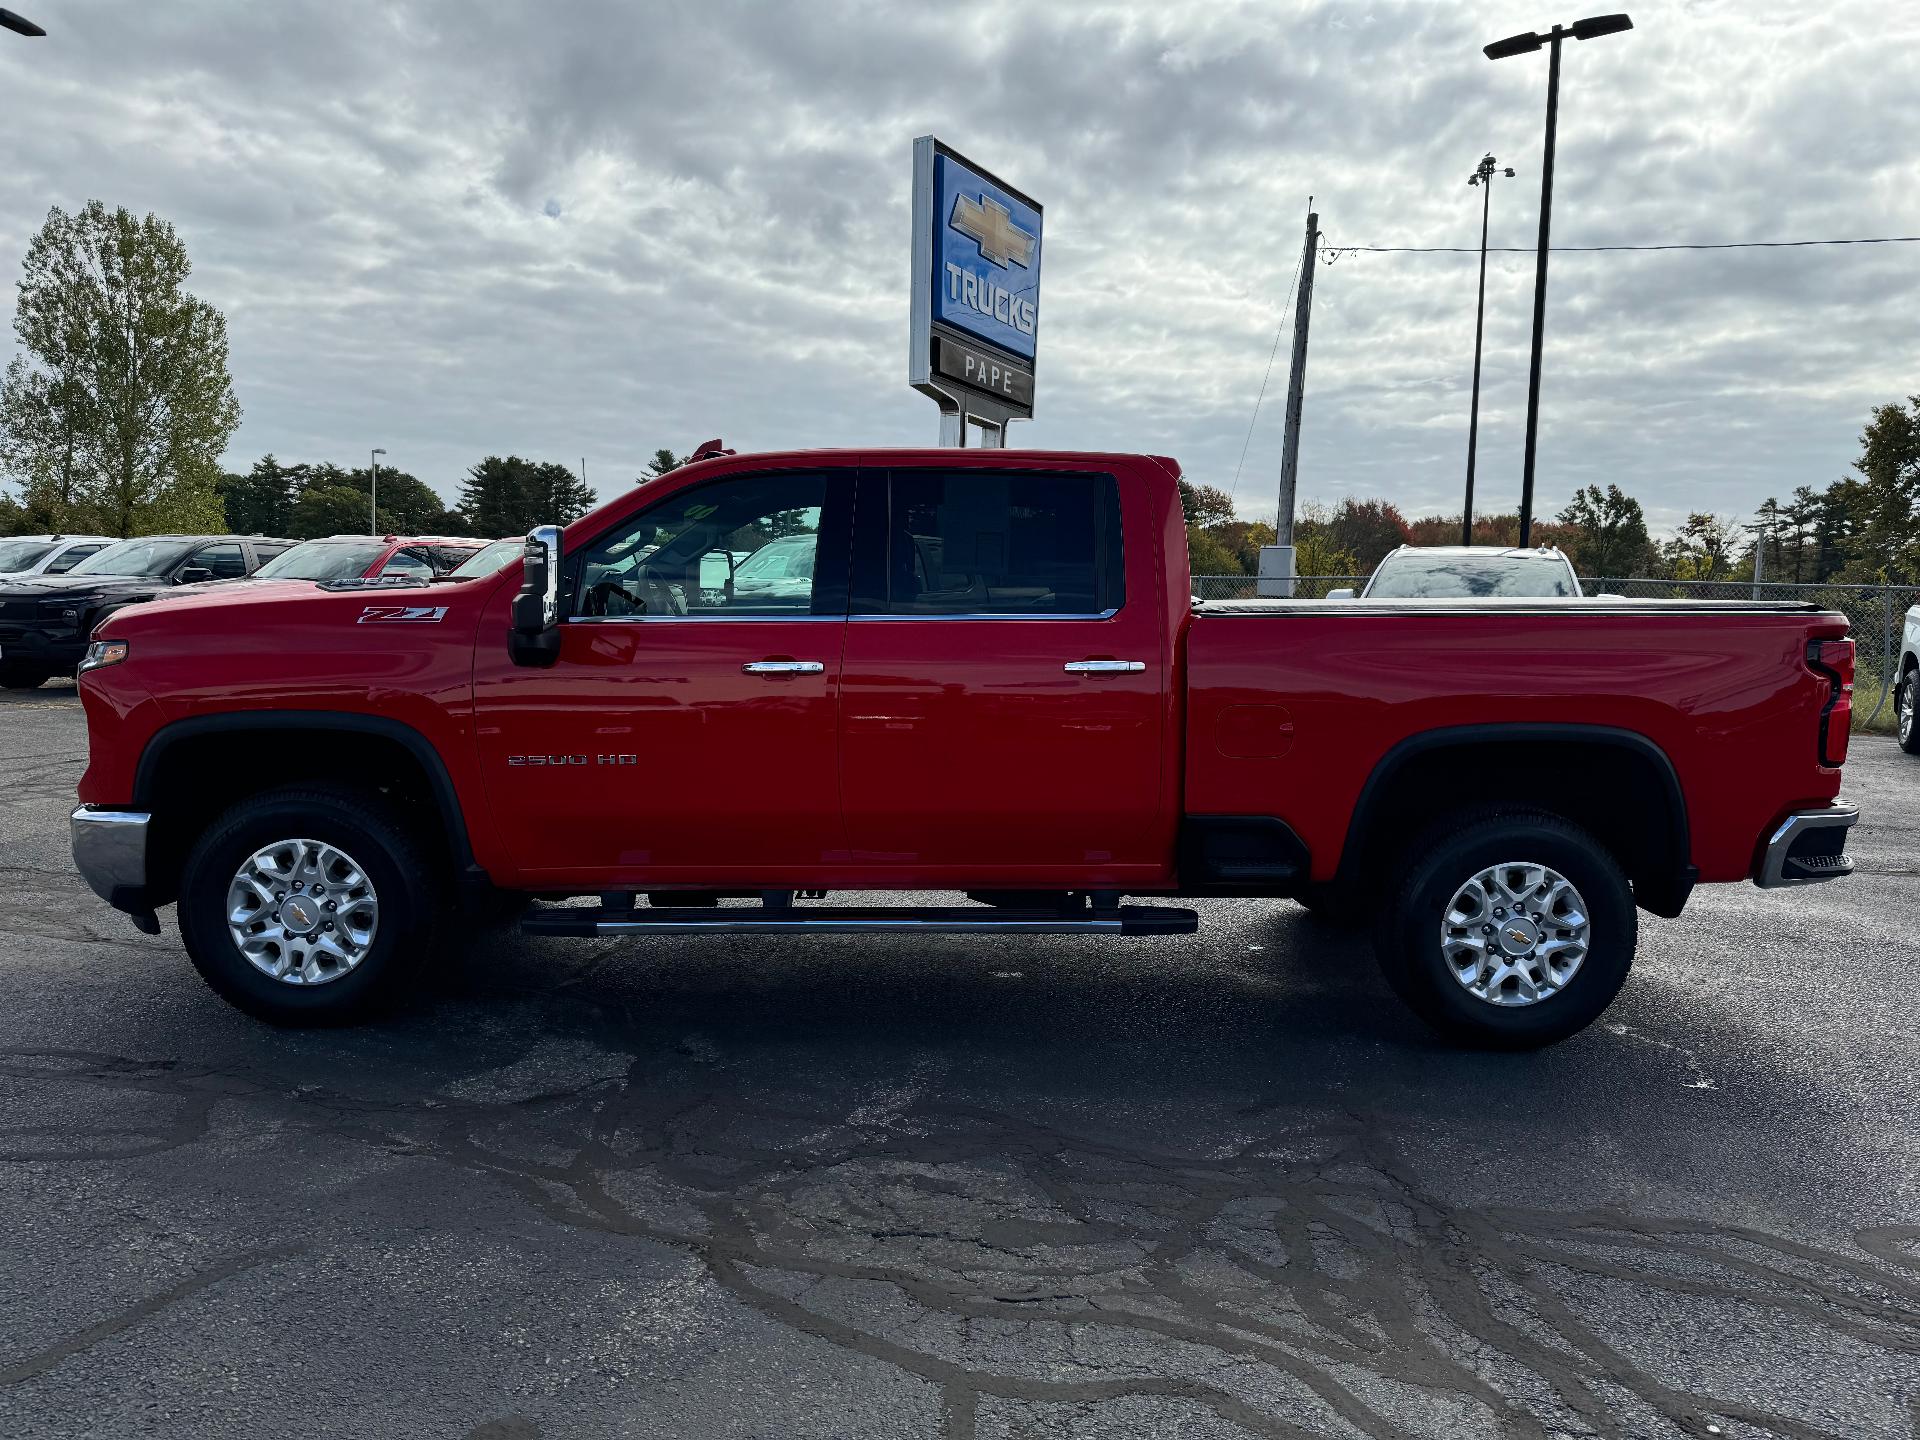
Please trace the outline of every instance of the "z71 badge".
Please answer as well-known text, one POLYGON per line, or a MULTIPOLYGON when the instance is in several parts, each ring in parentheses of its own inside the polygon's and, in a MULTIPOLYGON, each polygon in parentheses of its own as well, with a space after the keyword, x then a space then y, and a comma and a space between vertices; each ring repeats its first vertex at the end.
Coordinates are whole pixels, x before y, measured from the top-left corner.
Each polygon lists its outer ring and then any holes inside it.
POLYGON ((440 623, 449 611, 447 606, 365 606, 356 623, 440 623))

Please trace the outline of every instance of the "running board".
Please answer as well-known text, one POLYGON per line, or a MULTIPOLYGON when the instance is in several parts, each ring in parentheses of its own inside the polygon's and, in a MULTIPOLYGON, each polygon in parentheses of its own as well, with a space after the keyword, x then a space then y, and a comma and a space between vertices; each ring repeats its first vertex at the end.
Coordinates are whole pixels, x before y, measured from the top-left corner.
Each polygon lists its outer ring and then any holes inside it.
POLYGON ((1193 910, 1154 906, 1123 906, 1102 911, 1017 910, 986 907, 954 907, 913 909, 806 906, 754 908, 744 907, 612 909, 577 907, 536 910, 521 919, 521 932, 532 935, 580 937, 643 934, 769 934, 799 932, 811 934, 1074 934, 1175 935, 1196 933, 1199 918, 1193 910))

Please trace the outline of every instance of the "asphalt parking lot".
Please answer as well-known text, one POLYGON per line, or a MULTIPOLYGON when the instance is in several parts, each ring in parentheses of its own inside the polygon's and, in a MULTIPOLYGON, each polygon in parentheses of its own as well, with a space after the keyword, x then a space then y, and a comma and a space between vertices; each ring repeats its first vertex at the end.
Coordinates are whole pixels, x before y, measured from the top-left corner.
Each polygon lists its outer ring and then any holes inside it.
POLYGON ((65 818, 84 755, 84 724, 71 688, 0 696, 0 1215, 0 1433, 12 1436, 802 1437, 1657 1436, 1909 1436, 1920 1432, 1920 764, 1883 739, 1856 739, 1847 792, 1864 806, 1853 880, 1794 893, 1703 889, 1682 921, 1644 920, 1637 970, 1604 1023, 1547 1053, 1507 1057, 1442 1049, 1383 989, 1364 946, 1283 903, 1207 904, 1199 936, 1169 940, 485 940, 463 958, 438 1002, 389 1023, 339 1033, 273 1032, 218 1002, 187 965, 171 923, 152 940, 93 900, 69 868, 65 818))

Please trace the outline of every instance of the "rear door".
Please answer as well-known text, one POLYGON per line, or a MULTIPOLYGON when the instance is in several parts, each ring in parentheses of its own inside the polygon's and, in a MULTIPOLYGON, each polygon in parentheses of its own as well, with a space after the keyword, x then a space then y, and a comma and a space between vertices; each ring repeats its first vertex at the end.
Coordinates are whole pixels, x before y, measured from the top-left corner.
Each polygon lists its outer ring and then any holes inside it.
POLYGON ((1164 876, 1173 826, 1161 800, 1170 667, 1157 593, 1158 557, 1153 535, 1122 535, 1123 489, 1138 479, 1035 464, 1018 468, 926 464, 862 472, 853 585, 842 672, 841 775, 848 836, 856 863, 898 868, 904 882, 1063 886, 1143 884, 1164 876))

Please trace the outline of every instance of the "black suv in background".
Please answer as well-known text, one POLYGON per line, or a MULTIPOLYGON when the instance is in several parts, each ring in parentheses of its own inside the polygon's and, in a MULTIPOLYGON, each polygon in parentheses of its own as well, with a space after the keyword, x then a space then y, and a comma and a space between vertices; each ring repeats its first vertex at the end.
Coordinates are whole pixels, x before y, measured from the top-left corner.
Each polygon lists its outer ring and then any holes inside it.
POLYGON ((120 541, 86 558, 64 575, 0 579, 0 688, 35 688, 56 673, 72 673, 85 652, 93 626, 104 615, 123 606, 150 599, 178 585, 245 576, 297 542, 254 536, 158 535, 120 541))

